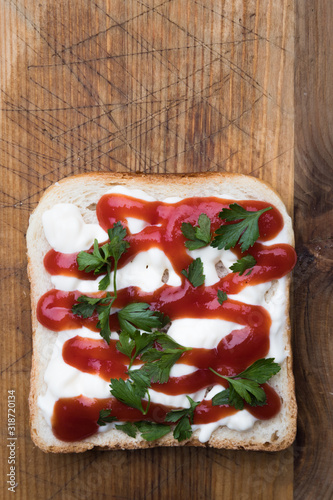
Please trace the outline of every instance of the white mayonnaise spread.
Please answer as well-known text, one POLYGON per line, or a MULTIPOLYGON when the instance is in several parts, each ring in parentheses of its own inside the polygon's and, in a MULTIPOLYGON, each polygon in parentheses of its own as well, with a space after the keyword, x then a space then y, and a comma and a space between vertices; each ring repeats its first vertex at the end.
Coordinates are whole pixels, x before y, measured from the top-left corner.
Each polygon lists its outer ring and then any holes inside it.
POLYGON ((178 343, 186 347, 190 347, 211 349, 217 346, 220 341, 233 330, 237 330, 243 328, 243 326, 236 323, 218 319, 190 318, 181 318, 173 321, 168 331, 168 335, 174 339, 178 343))
MULTIPOLYGON (((164 284, 162 280, 165 271, 168 270, 168 277, 167 284, 171 286, 181 286, 181 279, 175 272, 169 260, 166 256, 164 252, 157 248, 152 248, 145 252, 141 252, 134 257, 132 261, 122 268, 119 268, 116 275, 117 290, 130 286, 135 286, 139 287, 145 292, 153 292, 164 284)), ((98 285, 103 276, 99 276, 96 280, 81 280, 77 278, 58 275, 59 276, 51 276, 51 281, 55 288, 66 291, 70 291, 77 290, 83 293, 89 293, 98 292, 98 285)), ((113 271, 111 274, 111 284, 106 291, 113 291, 113 271)))
MULTIPOLYGON (((199 429, 199 436, 198 438, 200 442, 204 442, 208 441, 212 433, 219 427, 223 425, 228 427, 230 429, 238 431, 244 431, 252 428, 254 424, 257 419, 253 416, 246 410, 241 410, 234 414, 226 417, 215 422, 207 424, 196 425, 192 425, 193 430, 199 429)), ((210 400, 218 393, 226 389, 220 385, 215 385, 207 394, 205 397, 205 400, 210 400)))
POLYGON ((65 203, 61 203, 55 205, 43 214, 42 219, 45 236, 51 247, 58 252, 67 253, 74 253, 83 250, 88 250, 92 245, 95 239, 102 243, 108 239, 107 233, 97 224, 86 224, 83 220, 79 208, 72 204, 65 203))
POLYGON ((224 264, 225 268, 229 269, 237 260, 236 255, 230 250, 219 250, 210 246, 207 246, 200 249, 188 251, 189 255, 194 259, 201 258, 203 265, 203 270, 205 277, 205 285, 209 286, 213 285, 218 282, 220 278, 218 276, 216 266, 220 261, 224 264))
MULTIPOLYGON (((50 426, 55 401, 62 397, 73 397, 81 395, 88 397, 106 398, 110 396, 109 383, 97 376, 82 372, 65 363, 62 356, 62 348, 65 341, 77 335, 100 340, 100 335, 85 328, 75 330, 59 332, 53 350, 52 356, 45 373, 46 394, 38 398, 38 403, 50 426)), ((97 224, 85 224, 78 207, 70 204, 58 204, 43 214, 43 223, 45 235, 51 247, 60 252, 71 253, 89 249, 95 238, 100 242, 107 241, 107 233, 97 224)), ((270 333, 270 349, 267 357, 274 357, 279 364, 286 358, 283 335, 286 325, 286 318, 285 314, 287 278, 283 278, 277 281, 247 287, 237 295, 229 295, 228 298, 248 304, 263 306, 273 318, 270 333)), ((133 285, 139 287, 146 292, 151 292, 163 285, 162 276, 168 271, 168 286, 179 286, 181 281, 164 252, 156 248, 152 248, 146 252, 141 252, 129 263, 117 271, 117 289, 133 285)), ((173 321, 167 334, 183 346, 213 349, 227 335, 232 331, 244 327, 239 324, 217 319, 198 319, 184 318, 173 321)), ((227 270, 237 259, 232 250, 219 250, 208 246, 188 253, 194 258, 200 257, 203 262, 206 285, 214 285, 219 279, 215 265, 221 261, 227 270)), ((199 441, 204 442, 208 441, 213 431, 222 426, 239 431, 250 429, 257 420, 247 410, 243 410, 210 424, 193 425, 194 430, 199 430, 199 441)), ((96 292, 101 277, 92 281, 62 276, 51 276, 52 283, 55 288, 66 291, 77 290, 83 293, 96 292)), ((186 395, 170 396, 150 389, 150 397, 152 402, 179 407, 190 407, 186 395)), ((154 201, 154 198, 140 190, 117 186, 106 192, 123 194, 146 201, 154 201)), ((216 384, 205 397, 205 389, 189 395, 196 401, 209 399, 225 388, 216 384)), ((172 368, 170 376, 175 377, 195 372, 196 367, 176 363, 172 368)), ((129 230, 134 235, 147 226, 147 221, 128 217, 127 222, 129 230)), ((267 242, 266 245, 288 242, 288 237, 285 227, 276 238, 267 242)), ((166 203, 177 203, 181 198, 167 198, 166 203)), ((114 425, 110 424, 99 431, 104 432, 114 425)), ((225 195, 226 199, 237 199, 232 195, 225 195)), ((111 338, 117 338, 117 334, 113 333, 111 338)))

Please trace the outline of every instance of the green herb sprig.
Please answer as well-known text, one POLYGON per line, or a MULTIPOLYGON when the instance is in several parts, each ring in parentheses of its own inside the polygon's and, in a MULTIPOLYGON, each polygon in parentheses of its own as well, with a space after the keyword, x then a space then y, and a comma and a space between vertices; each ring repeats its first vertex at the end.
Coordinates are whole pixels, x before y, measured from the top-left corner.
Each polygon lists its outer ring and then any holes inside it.
POLYGON ((178 441, 182 441, 191 437, 192 433, 192 429, 191 425, 193 422, 194 413, 195 409, 201 402, 195 402, 191 397, 187 395, 187 398, 190 404, 190 408, 180 409, 170 411, 167 415, 165 421, 173 423, 177 423, 176 427, 174 428, 173 435, 178 441))
POLYGON ((203 285, 205 279, 205 275, 203 273, 203 263, 202 261, 199 257, 192 261, 187 270, 183 270, 181 271, 183 275, 187 278, 194 287, 197 287, 203 285))
POLYGON ((158 383, 162 384, 167 382, 170 376, 170 370, 184 352, 191 349, 181 346, 166 334, 158 331, 149 334, 136 330, 134 333, 122 332, 116 345, 117 349, 129 357, 130 361, 129 368, 127 372, 129 377, 127 380, 119 379, 111 379, 110 384, 110 392, 114 397, 128 406, 139 409, 144 414, 148 412, 150 399, 148 390, 151 386, 151 383, 158 383), (145 364, 139 369, 131 369, 133 362, 138 356, 145 364), (145 397, 148 399, 148 404, 143 409, 142 402, 145 397))
POLYGON ((190 223, 182 223, 181 228, 182 234, 188 239, 185 243, 186 248, 190 250, 195 250, 206 246, 210 243, 211 239, 211 222, 209 218, 206 214, 202 213, 198 219, 198 225, 194 226, 190 223))
POLYGON ((223 290, 218 290, 217 293, 218 301, 222 306, 223 302, 225 302, 228 298, 226 292, 222 291, 223 290))
POLYGON ((245 370, 239 374, 231 377, 221 375, 211 368, 209 368, 212 372, 228 382, 229 386, 228 388, 215 395, 212 399, 213 406, 222 405, 228 405, 232 406, 238 410, 242 410, 244 407, 244 401, 252 406, 263 406, 266 402, 266 396, 265 392, 259 385, 266 382, 274 375, 280 371, 280 365, 274 362, 274 358, 263 358, 256 361, 245 370))
POLYGON ((99 290, 105 290, 110 285, 110 281, 112 262, 112 258, 114 262, 114 289, 116 289, 116 275, 118 262, 121 256, 127 251, 129 244, 125 239, 127 232, 120 222, 117 222, 108 230, 109 242, 100 247, 99 247, 97 239, 94 240, 94 248, 92 253, 82 251, 78 254, 77 259, 79 269, 88 272, 94 271, 94 274, 106 273, 106 276, 99 282, 99 290))
POLYGON ((128 406, 138 409, 144 415, 146 415, 148 411, 150 403, 150 398, 148 390, 150 383, 149 376, 144 371, 138 370, 128 371, 129 378, 125 380, 121 378, 117 379, 110 379, 110 391, 113 396, 120 401, 128 406), (142 404, 142 401, 146 396, 148 400, 145 409, 142 404))
POLYGON ((192 348, 184 347, 175 342, 172 338, 165 334, 158 333, 156 336, 156 340, 158 344, 162 349, 158 348, 151 348, 142 353, 141 359, 146 363, 143 368, 148 373, 150 378, 153 383, 157 382, 162 384, 167 382, 169 378, 171 369, 184 352, 191 350, 192 348))
POLYGON ((100 426, 104 426, 109 423, 111 423, 117 420, 117 417, 111 415, 111 410, 107 409, 102 409, 99 414, 99 419, 98 417, 97 424, 100 426))
POLYGON ((141 437, 147 441, 153 441, 161 438, 171 431, 169 425, 160 424, 149 421, 140 421, 135 423, 127 422, 125 424, 121 424, 114 426, 119 430, 125 433, 130 437, 135 438, 138 431, 141 433, 141 437))
MULTIPOLYGON (((137 328, 150 332, 155 328, 162 328, 169 319, 157 311, 153 311, 149 309, 149 304, 145 303, 131 303, 126 306, 117 312, 120 325, 125 333, 131 332, 133 335, 137 328)), ((117 296, 107 293, 105 298, 94 298, 82 295, 77 299, 78 304, 75 304, 72 308, 73 313, 84 318, 91 317, 96 310, 98 316, 98 321, 97 326, 100 330, 100 334, 108 343, 110 342, 111 332, 109 324, 109 320, 112 306, 117 296)), ((122 342, 126 339, 122 336, 122 342)), ((131 340, 126 338, 127 341, 131 340)))
POLYGON ((250 271, 246 273, 245 277, 252 273, 253 267, 257 264, 256 260, 252 255, 248 254, 243 257, 242 258, 237 260, 238 261, 231 266, 230 265, 230 270, 234 272, 239 272, 239 276, 244 275, 242 274, 246 271, 244 270, 250 269, 250 271))
POLYGON ((114 263, 113 290, 113 296, 108 292, 104 298, 92 298, 82 294, 77 300, 78 303, 72 307, 72 312, 76 315, 86 318, 91 317, 96 310, 98 317, 98 321, 97 326, 100 330, 101 335, 109 344, 111 333, 109 323, 109 319, 112 306, 117 297, 116 277, 118 264, 120 257, 127 251, 129 244, 125 239, 127 232, 120 222, 117 222, 108 230, 109 242, 100 247, 98 245, 98 241, 94 239, 94 249, 92 253, 83 251, 78 254, 77 259, 79 270, 83 270, 88 273, 94 271, 95 274, 106 273, 106 274, 99 284, 99 290, 105 290, 110 284, 111 277, 112 258, 114 263))
MULTIPOLYGON (((83 251, 78 254, 77 260, 80 270, 97 273, 106 272, 106 276, 99 282, 99 290, 105 290, 110 284, 112 258, 114 262, 113 279, 113 296, 108 291, 105 297, 101 298, 90 297, 85 295, 78 296, 77 303, 72 308, 73 313, 84 318, 91 317, 96 311, 98 315, 97 329, 99 327, 101 336, 109 343, 110 342, 111 332, 109 325, 109 320, 112 306, 117 297, 116 277, 118 264, 120 257, 127 251, 129 244, 125 239, 127 232, 119 221, 108 231, 110 241, 99 248, 97 240, 94 241, 94 250, 92 254, 83 251)), ((143 303, 132 303, 127 305, 118 312, 118 318, 120 326, 123 331, 133 333, 136 329, 140 329, 150 332, 155 328, 161 328, 170 320, 159 312, 150 310, 149 304, 143 303)))
POLYGON ((238 242, 241 246, 242 253, 250 248, 260 236, 259 231, 258 222, 260 215, 272 209, 272 207, 268 207, 258 211, 248 211, 236 203, 232 203, 229 208, 225 208, 219 213, 219 217, 227 222, 235 222, 234 224, 224 225, 217 229, 215 233, 216 235, 211 244, 212 247, 216 247, 219 249, 229 249, 235 247, 238 242))

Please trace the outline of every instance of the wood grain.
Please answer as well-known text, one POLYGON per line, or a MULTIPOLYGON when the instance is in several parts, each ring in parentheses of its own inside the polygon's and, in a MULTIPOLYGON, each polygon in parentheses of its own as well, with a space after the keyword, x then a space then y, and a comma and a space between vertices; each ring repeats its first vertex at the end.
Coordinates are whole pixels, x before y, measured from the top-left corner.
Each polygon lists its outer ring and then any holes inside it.
MULTIPOLYGON (((1 283, 3 333, 1 337, 2 397, 1 419, 5 421, 8 389, 15 389, 17 398, 17 498, 64 499, 104 498, 138 500, 187 498, 200 499, 291 499, 295 489, 295 498, 316 498, 315 491, 322 491, 320 498, 329 498, 329 452, 324 450, 329 418, 322 417, 321 408, 330 404, 326 397, 316 395, 316 384, 327 394, 328 371, 321 371, 322 361, 328 366, 328 343, 318 344, 311 337, 318 339, 317 325, 328 328, 329 281, 328 224, 332 155, 325 99, 331 103, 332 93, 321 73, 327 64, 329 31, 327 21, 333 17, 329 0, 316 3, 297 1, 296 22, 296 112, 296 230, 300 260, 297 277, 301 286, 295 286, 296 376, 299 384, 300 430, 295 448, 276 454, 183 448, 111 452, 90 452, 76 456, 45 455, 32 445, 29 434, 27 401, 31 351, 30 302, 26 272, 25 235, 29 215, 47 186, 68 174, 102 170, 154 172, 232 171, 254 175, 269 181, 277 189, 292 212, 294 196, 294 11, 291 0, 224 0, 134 0, 54 1, 0 0, 1 63, 1 87, 0 159, 1 177, 0 210, 2 250, 1 283), (315 411, 311 414, 305 394, 310 389, 315 411), (318 438, 315 417, 319 418, 322 428, 318 438), (312 97, 305 99, 298 87, 312 97), (312 220, 311 227, 302 221, 312 220)), ((7 425, 2 425, 3 498, 7 498, 6 479, 8 454, 6 449, 7 425)))
POLYGON ((319 498, 327 500, 333 498, 332 474, 332 456, 333 439, 332 426, 333 412, 331 383, 332 379, 332 351, 331 334, 333 319, 332 294, 332 275, 333 243, 332 239, 333 217, 332 187, 333 183, 333 150, 332 146, 333 116, 333 53, 332 48, 333 4, 329 1, 319 1, 314 8, 312 2, 298 1, 296 13, 297 25, 296 35, 295 98, 296 116, 295 123, 296 137, 295 160, 295 229, 298 264, 294 272, 294 329, 295 375, 297 383, 297 397, 299 409, 298 434, 294 448, 295 462, 295 498, 319 498))

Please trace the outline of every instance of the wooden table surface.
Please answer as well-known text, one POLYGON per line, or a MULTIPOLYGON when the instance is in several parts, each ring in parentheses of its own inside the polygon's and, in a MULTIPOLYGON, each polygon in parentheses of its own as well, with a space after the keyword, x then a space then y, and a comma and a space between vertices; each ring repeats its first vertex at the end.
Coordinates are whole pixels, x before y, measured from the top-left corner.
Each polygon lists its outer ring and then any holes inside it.
POLYGON ((9 460, 15 452, 16 498, 147 500, 156 499, 249 500, 332 499, 332 390, 329 385, 332 368, 328 328, 332 320, 332 197, 333 63, 332 56, 333 2, 329 0, 167 0, 46 0, 40 3, 29 0, 0 0, 1 66, 1 103, 0 142, 1 298, 2 325, 1 346, 1 438, 2 498, 11 498, 8 489, 9 460), (268 453, 189 448, 107 452, 93 451, 77 455, 44 454, 32 444, 29 432, 27 401, 31 360, 31 333, 29 287, 26 270, 25 237, 29 216, 46 187, 65 176, 82 172, 107 170, 156 173, 221 171, 246 173, 269 181, 280 193, 294 219, 298 263, 295 269, 292 296, 292 313, 295 372, 299 413, 297 439, 293 447, 279 453, 268 453), (15 391, 16 417, 15 450, 9 455, 7 421, 8 391, 15 391))

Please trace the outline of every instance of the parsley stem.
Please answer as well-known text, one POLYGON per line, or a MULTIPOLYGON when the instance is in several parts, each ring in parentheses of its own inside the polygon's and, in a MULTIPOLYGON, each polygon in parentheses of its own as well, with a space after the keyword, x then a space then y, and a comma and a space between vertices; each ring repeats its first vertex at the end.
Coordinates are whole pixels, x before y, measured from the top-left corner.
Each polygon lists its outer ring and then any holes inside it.
MULTIPOLYGON (((110 311, 111 313, 111 308, 113 304, 117 298, 117 294, 116 279, 117 267, 118 261, 117 259, 113 259, 115 260, 114 268, 113 285, 113 296, 110 303, 110 311)), ((109 267, 108 271, 110 274, 111 269, 109 267)))
POLYGON ((210 372, 211 371, 218 376, 226 380, 228 380, 228 377, 224 376, 220 374, 210 367, 209 368, 210 372))
POLYGON ((113 300, 111 304, 112 305, 115 300, 116 300, 117 296, 116 277, 117 269, 118 262, 119 261, 115 259, 114 270, 113 284, 114 290, 114 295, 113 300))
POLYGON ((218 376, 229 382, 230 381, 235 380, 233 379, 238 380, 237 376, 238 377, 239 377, 238 375, 229 377, 228 376, 224 376, 220 374, 214 370, 210 367, 209 368, 210 372, 211 371, 218 376))
POLYGON ((145 410, 144 411, 142 407, 142 410, 143 415, 146 415, 149 409, 150 405, 150 395, 147 387, 147 391, 146 393, 148 397, 148 402, 145 410))
POLYGON ((135 351, 135 356, 134 356, 130 358, 130 362, 129 365, 128 370, 130 370, 132 366, 134 361, 136 358, 136 353, 135 351))

